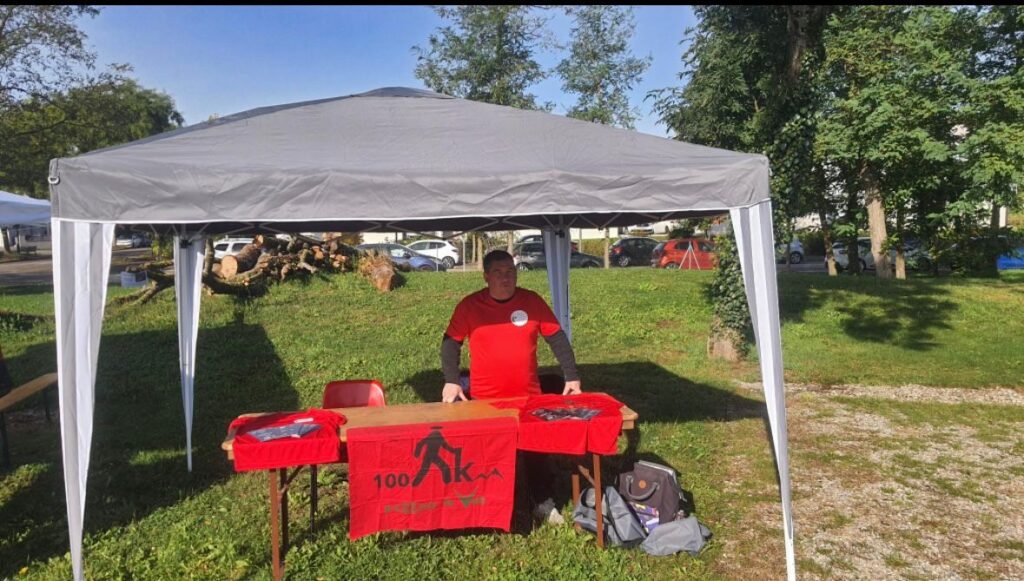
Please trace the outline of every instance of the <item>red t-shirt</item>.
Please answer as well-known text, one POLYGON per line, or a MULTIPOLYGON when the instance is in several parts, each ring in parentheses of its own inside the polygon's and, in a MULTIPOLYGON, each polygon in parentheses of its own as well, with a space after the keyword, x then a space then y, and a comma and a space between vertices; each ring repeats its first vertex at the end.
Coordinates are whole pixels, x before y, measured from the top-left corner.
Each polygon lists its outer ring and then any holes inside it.
POLYGON ((513 297, 502 303, 490 297, 489 290, 485 288, 464 298, 456 307, 446 332, 453 340, 461 342, 468 337, 470 356, 470 392, 474 399, 517 397, 541 393, 537 374, 537 347, 538 335, 549 336, 558 332, 561 328, 554 314, 543 298, 533 291, 517 288, 513 297))
POLYGON ((588 452, 606 455, 616 453, 623 420, 621 412, 622 403, 610 396, 598 393, 585 393, 570 396, 551 394, 532 396, 525 400, 495 402, 491 405, 498 408, 520 408, 517 447, 521 450, 550 453, 581 455, 588 452), (587 419, 547 419, 533 412, 547 408, 549 410, 588 408, 598 413, 587 419))
POLYGON ((315 408, 304 412, 279 412, 261 416, 239 417, 230 424, 229 429, 236 429, 233 448, 236 472, 299 466, 313 464, 339 462, 341 445, 339 437, 339 427, 347 422, 344 416, 335 412, 315 408), (305 424, 318 426, 315 430, 297 437, 285 437, 263 441, 253 436, 251 432, 261 429, 305 424))

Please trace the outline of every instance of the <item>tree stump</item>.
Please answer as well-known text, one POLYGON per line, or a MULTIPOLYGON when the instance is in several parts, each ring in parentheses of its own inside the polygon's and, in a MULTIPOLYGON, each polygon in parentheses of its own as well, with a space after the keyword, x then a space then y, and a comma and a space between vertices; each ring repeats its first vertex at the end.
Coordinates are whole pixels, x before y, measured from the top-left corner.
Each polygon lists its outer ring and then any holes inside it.
POLYGON ((369 280, 378 291, 383 292, 389 292, 394 286, 396 274, 394 262, 388 257, 383 255, 371 254, 365 257, 360 261, 359 268, 360 274, 369 280))
POLYGON ((713 322, 707 343, 707 353, 709 358, 716 359, 722 359, 732 362, 738 362, 745 356, 743 343, 744 339, 740 333, 724 325, 716 318, 713 322))
POLYGON ((738 362, 741 358, 740 353, 731 339, 720 336, 709 336, 707 344, 707 350, 709 358, 716 359, 723 359, 730 362, 738 362))

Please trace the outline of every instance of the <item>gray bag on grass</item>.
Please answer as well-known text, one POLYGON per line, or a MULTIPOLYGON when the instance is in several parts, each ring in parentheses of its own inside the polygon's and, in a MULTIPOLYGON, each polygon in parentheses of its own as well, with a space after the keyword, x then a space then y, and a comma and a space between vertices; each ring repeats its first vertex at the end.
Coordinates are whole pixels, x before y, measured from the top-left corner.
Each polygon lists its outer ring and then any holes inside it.
POLYGON ((666 556, 674 554, 680 551, 685 551, 695 557, 712 535, 708 528, 692 516, 658 525, 641 545, 644 551, 651 555, 658 556, 666 556))
MULTIPOLYGON (((602 506, 604 530, 608 542, 614 546, 633 546, 644 539, 646 535, 646 531, 642 523, 629 505, 619 494, 614 486, 607 486, 602 499, 602 506)), ((573 513, 573 521, 585 529, 596 533, 596 525, 595 492, 593 488, 588 488, 582 493, 573 513)))

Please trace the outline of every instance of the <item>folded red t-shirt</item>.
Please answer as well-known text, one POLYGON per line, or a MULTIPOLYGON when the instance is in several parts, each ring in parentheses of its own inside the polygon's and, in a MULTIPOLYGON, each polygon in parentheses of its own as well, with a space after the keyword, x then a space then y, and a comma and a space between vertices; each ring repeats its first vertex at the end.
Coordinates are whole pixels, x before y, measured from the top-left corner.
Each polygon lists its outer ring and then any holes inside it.
POLYGON ((614 454, 617 450, 617 440, 622 427, 621 402, 607 394, 583 394, 566 396, 552 394, 527 397, 526 402, 519 401, 496 402, 491 405, 501 408, 520 407, 517 448, 529 451, 579 455, 588 452, 600 454, 614 454))
POLYGON ((230 424, 229 429, 237 429, 233 444, 235 472, 280 468, 313 464, 339 462, 341 446, 337 429, 346 422, 345 417, 337 413, 320 409, 311 409, 305 412, 282 412, 252 417, 239 417, 230 424))

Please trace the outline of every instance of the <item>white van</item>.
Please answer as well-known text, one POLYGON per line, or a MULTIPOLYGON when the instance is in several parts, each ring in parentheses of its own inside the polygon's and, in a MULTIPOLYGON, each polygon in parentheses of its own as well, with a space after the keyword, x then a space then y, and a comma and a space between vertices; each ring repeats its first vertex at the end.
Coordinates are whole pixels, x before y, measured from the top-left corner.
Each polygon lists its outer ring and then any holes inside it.
POLYGON ((236 255, 247 245, 253 243, 253 238, 249 237, 247 238, 225 238, 214 243, 214 256, 215 260, 219 260, 228 255, 236 255))

